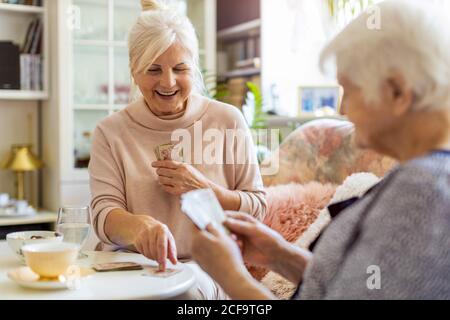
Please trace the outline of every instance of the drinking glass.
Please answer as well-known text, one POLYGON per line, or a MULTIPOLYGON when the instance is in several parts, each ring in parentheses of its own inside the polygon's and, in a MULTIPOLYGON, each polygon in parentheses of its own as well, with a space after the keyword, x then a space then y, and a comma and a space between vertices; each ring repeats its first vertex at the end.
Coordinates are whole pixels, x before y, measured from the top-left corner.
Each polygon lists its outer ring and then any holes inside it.
POLYGON ((63 234, 63 242, 75 243, 80 246, 80 250, 79 258, 84 258, 88 256, 80 252, 87 239, 90 231, 90 210, 88 205, 83 207, 61 207, 58 211, 58 215, 56 225, 56 230, 62 234, 63 234))

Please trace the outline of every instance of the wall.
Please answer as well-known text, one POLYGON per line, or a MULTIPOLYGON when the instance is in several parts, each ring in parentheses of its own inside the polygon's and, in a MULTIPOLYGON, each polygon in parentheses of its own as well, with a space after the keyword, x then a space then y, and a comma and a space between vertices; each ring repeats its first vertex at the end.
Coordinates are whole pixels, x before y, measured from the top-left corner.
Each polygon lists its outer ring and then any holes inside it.
MULTIPOLYGON (((42 199, 43 207, 52 211, 56 211, 60 205, 60 128, 63 120, 60 113, 59 100, 62 89, 59 84, 60 58, 58 54, 59 32, 58 28, 54 27, 49 29, 49 55, 50 93, 49 98, 44 104, 42 112, 42 137, 43 145, 42 150, 43 154, 43 158, 47 165, 42 172, 42 199)), ((49 4, 49 26, 58 26, 58 19, 60 18, 58 12, 58 2, 51 1, 49 4)))
POLYGON ((267 101, 271 101, 271 86, 275 84, 279 95, 279 106, 278 113, 284 115, 295 116, 298 108, 298 87, 302 85, 313 85, 328 84, 333 81, 325 78, 321 73, 318 66, 318 59, 321 49, 326 41, 326 37, 323 24, 324 9, 320 1, 314 0, 261 0, 262 19, 261 34, 262 56, 262 76, 264 97, 267 101))
MULTIPOLYGON (((261 18, 260 17, 260 4, 261 0, 217 0, 217 30, 221 30, 246 22, 261 18)), ((277 2, 278 0, 273 1, 277 2)))
MULTIPOLYGON (((0 161, 3 161, 10 151, 12 144, 30 143, 33 144, 33 150, 36 155, 38 152, 38 111, 37 102, 31 101, 12 101, 0 100, 0 161)), ((15 196, 15 176, 12 171, 0 170, 0 193, 8 193, 12 196, 15 196)), ((38 200, 37 186, 38 186, 37 173, 27 173, 26 178, 26 197, 30 200, 31 204, 36 205, 38 200)))

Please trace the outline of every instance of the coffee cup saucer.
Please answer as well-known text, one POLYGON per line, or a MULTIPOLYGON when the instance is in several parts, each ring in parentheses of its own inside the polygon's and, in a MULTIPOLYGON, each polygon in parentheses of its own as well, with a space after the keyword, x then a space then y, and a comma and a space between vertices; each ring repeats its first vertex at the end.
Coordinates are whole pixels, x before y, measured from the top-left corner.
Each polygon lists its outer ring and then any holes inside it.
POLYGON ((38 274, 34 273, 28 266, 22 266, 9 271, 8 273, 8 277, 22 287, 35 289, 54 290, 70 289, 74 282, 73 280, 77 281, 76 275, 79 275, 78 279, 84 279, 90 276, 96 272, 90 268, 76 266, 77 271, 70 276, 66 277, 62 276, 52 279, 41 278, 38 274))

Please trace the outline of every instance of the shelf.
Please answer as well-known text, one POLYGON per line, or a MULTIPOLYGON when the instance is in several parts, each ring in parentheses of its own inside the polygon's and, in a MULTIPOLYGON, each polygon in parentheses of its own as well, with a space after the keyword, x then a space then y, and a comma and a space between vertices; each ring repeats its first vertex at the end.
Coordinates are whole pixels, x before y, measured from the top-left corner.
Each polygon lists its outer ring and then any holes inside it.
POLYGON ((127 104, 114 104, 113 106, 106 104, 75 104, 73 108, 76 111, 114 111, 121 110, 127 106, 127 104))
POLYGON ((224 73, 219 75, 219 78, 224 79, 234 78, 239 77, 247 77, 251 76, 258 75, 261 73, 261 69, 257 68, 247 68, 245 69, 238 69, 230 71, 224 73))
POLYGON ((57 214, 52 212, 44 211, 39 211, 34 215, 27 216, 21 217, 11 217, 1 218, 0 221, 0 226, 25 225, 30 224, 51 223, 55 223, 57 219, 57 214))
POLYGON ((24 5, 14 4, 0 3, 0 12, 10 12, 25 13, 42 14, 45 12, 45 8, 40 6, 24 5))
POLYGON ((91 40, 77 39, 73 41, 75 45, 80 46, 99 46, 103 47, 110 46, 123 47, 127 47, 127 42, 123 41, 118 41, 98 40, 91 40))
POLYGON ((74 110, 83 111, 109 111, 111 108, 111 106, 107 104, 75 104, 74 106, 74 110))
POLYGON ((313 114, 301 114, 303 115, 293 116, 295 117, 289 116, 271 115, 267 117, 267 122, 270 127, 275 127, 280 126, 278 127, 290 126, 294 123, 305 123, 314 120, 324 119, 343 120, 349 120, 345 116, 339 115, 317 116, 313 114))
POLYGON ((225 29, 218 31, 217 36, 217 40, 229 40, 238 38, 243 37, 255 36, 260 34, 261 23, 261 19, 257 19, 244 23, 225 29))
POLYGON ((43 91, 35 91, 13 90, 0 90, 0 100, 44 100, 48 99, 48 93, 43 91))

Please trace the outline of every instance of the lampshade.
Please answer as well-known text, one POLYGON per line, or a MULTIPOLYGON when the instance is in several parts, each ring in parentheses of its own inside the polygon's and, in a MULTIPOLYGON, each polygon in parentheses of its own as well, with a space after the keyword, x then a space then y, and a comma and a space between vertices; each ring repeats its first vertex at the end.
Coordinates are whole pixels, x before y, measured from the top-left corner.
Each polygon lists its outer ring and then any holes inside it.
POLYGON ((13 145, 10 153, 6 159, 2 163, 0 167, 4 169, 15 171, 33 171, 42 167, 43 165, 42 161, 37 158, 31 151, 31 145, 27 144, 23 144, 19 145, 13 145))

